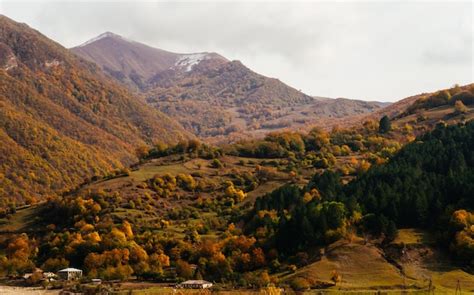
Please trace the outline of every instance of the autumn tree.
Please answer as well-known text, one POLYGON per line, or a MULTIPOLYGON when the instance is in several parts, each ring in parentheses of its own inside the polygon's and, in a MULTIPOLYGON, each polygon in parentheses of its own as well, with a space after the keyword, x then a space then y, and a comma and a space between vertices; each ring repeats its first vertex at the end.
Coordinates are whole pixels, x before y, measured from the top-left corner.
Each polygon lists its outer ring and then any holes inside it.
POLYGON ((42 264, 41 268, 45 271, 52 272, 56 272, 61 269, 66 268, 69 266, 69 261, 68 261, 64 258, 57 258, 51 257, 53 258, 49 258, 42 264))
POLYGON ((149 148, 143 144, 135 149, 135 153, 136 155, 139 159, 143 159, 147 157, 149 152, 149 148))
POLYGON ((467 108, 461 100, 457 100, 454 105, 455 111, 458 114, 462 114, 467 113, 469 109, 467 108))
POLYGON ((17 273, 21 273, 34 268, 34 265, 30 258, 33 254, 34 249, 32 248, 34 244, 33 243, 26 234, 21 234, 21 235, 14 237, 8 244, 5 251, 6 255, 1 264, 0 265, 0 269, 4 272, 8 274, 17 273))
POLYGON ((190 264, 187 262, 183 260, 178 260, 176 263, 176 272, 179 277, 186 279, 190 279, 192 278, 194 273, 192 268, 190 264))

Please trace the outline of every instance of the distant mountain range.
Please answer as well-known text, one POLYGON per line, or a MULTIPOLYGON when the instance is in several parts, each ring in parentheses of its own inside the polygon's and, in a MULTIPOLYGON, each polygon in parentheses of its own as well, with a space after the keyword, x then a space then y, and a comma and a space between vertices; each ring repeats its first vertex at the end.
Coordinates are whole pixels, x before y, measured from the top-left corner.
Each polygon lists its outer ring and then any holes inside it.
POLYGON ((143 98, 132 94, 125 88, 107 78, 97 66, 78 57, 65 48, 24 24, 17 23, 4 16, 0 16, 0 196, 0 202, 4 201, 6 196, 11 200, 23 201, 73 187, 92 175, 108 173, 111 169, 136 162, 135 150, 138 146, 160 141, 172 143, 182 139, 194 137, 178 124, 165 115, 147 105, 143 98))
POLYGON ((76 54, 97 64, 110 76, 132 89, 143 93, 149 103, 180 122, 187 130, 204 139, 211 141, 230 141, 251 136, 258 136, 266 132, 291 128, 299 128, 301 124, 316 124, 323 118, 340 118, 350 115, 366 114, 381 108, 386 104, 375 102, 369 102, 340 99, 335 100, 314 98, 283 83, 277 79, 269 78, 253 72, 239 61, 231 61, 216 53, 206 53, 179 54, 151 47, 122 37, 113 33, 107 32, 81 45, 70 49, 76 54))

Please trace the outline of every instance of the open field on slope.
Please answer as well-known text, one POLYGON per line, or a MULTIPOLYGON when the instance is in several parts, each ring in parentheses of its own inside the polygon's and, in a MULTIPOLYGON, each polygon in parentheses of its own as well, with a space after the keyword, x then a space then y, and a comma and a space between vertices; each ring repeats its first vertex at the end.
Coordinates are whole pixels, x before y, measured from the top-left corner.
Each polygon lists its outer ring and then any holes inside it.
POLYGON ((0 232, 19 232, 24 231, 31 227, 34 223, 37 212, 38 206, 26 206, 17 210, 10 218, 4 218, 0 219, 0 232))
POLYGON ((466 294, 474 291, 474 276, 453 265, 450 261, 435 249, 430 246, 432 239, 428 233, 415 229, 401 229, 395 241, 386 248, 382 249, 370 243, 366 243, 361 239, 352 242, 346 241, 339 241, 327 247, 324 254, 320 260, 299 269, 294 273, 289 275, 284 275, 279 279, 289 282, 296 277, 311 278, 320 281, 330 281, 333 271, 337 271, 342 277, 342 281, 334 287, 321 290, 314 290, 307 292, 317 294, 321 291, 332 293, 365 294, 373 294, 378 290, 390 294, 399 294, 403 291, 407 291, 412 294, 426 294, 431 280, 436 294, 453 294, 459 282, 462 291, 466 294), (402 242, 406 245, 404 254, 398 253, 394 255, 393 248, 401 249, 402 242))
POLYGON ((437 292, 451 292, 456 289, 459 280, 460 288, 465 292, 474 292, 474 275, 466 272, 452 264, 443 254, 430 246, 434 244, 434 238, 428 233, 414 229, 400 229, 396 240, 392 243, 396 244, 404 243, 406 247, 405 253, 395 260, 400 264, 405 275, 410 278, 420 281, 429 283, 430 278, 434 287, 437 292))
POLYGON ((351 243, 344 241, 340 241, 328 247, 325 254, 320 260, 298 270, 293 274, 287 277, 281 278, 288 280, 298 276, 314 278, 323 281, 330 281, 331 277, 333 271, 337 271, 342 277, 342 282, 336 286, 336 288, 349 289, 378 288, 398 288, 403 285, 403 278, 398 269, 394 266, 386 261, 381 250, 373 245, 369 244, 364 245, 361 241, 351 243))

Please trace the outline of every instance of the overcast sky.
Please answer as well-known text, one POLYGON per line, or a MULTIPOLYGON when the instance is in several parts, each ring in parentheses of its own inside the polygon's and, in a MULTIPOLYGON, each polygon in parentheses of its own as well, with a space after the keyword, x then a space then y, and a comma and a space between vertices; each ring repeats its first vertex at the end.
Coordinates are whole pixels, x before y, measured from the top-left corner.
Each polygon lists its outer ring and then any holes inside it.
POLYGON ((449 87, 455 84, 465 84, 473 82, 473 5, 471 1, 463 2, 397 2, 391 1, 363 2, 357 1, 335 2, 275 2, 269 1, 256 3, 244 2, 162 2, 158 3, 113 1, 103 2, 81 2, 37 1, 31 2, 0 0, 0 13, 20 22, 24 22, 67 47, 73 47, 106 31, 110 31, 123 36, 158 48, 181 53, 208 51, 217 52, 231 60, 240 60, 250 68, 259 73, 276 78, 310 95, 352 98, 370 100, 393 101, 415 94, 449 87))

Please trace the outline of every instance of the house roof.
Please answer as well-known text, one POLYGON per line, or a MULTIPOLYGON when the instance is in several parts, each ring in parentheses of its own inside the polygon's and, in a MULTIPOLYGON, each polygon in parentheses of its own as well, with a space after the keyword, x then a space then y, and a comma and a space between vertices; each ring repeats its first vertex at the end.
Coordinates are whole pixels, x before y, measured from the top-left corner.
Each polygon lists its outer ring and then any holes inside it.
POLYGON ((82 270, 74 268, 67 268, 63 269, 58 271, 59 272, 82 272, 82 270))

